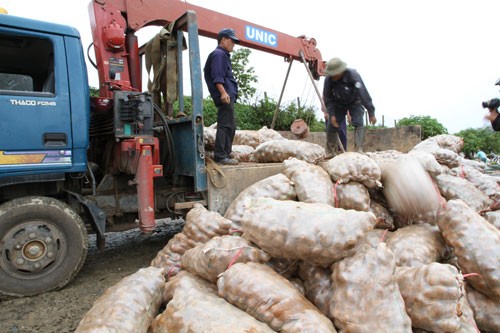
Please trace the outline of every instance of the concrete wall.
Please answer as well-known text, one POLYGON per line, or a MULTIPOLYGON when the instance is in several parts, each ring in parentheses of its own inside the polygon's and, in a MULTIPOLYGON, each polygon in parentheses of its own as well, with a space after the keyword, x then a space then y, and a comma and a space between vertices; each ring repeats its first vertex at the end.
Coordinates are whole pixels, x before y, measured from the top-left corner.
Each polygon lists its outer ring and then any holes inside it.
MULTIPOLYGON (((396 150, 405 153, 412 149, 417 144, 421 142, 421 130, 420 126, 404 126, 406 127, 391 128, 367 129, 365 136, 364 151, 369 152, 373 151, 396 150)), ((326 132, 310 132, 307 137, 301 140, 319 144, 325 147, 326 143, 326 132)), ((354 139, 353 137, 354 131, 348 131, 348 151, 354 150, 354 139)), ((279 133, 284 137, 288 139, 297 139, 295 135, 288 131, 280 131, 279 133)))

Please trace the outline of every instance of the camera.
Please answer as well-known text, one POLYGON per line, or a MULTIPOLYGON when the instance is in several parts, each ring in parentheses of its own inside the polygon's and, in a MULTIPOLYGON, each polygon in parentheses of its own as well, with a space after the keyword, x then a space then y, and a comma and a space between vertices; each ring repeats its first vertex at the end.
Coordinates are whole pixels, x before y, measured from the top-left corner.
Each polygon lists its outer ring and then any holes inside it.
POLYGON ((494 98, 488 101, 483 101, 482 103, 482 107, 485 108, 492 109, 496 109, 500 107, 500 99, 496 98, 494 98))

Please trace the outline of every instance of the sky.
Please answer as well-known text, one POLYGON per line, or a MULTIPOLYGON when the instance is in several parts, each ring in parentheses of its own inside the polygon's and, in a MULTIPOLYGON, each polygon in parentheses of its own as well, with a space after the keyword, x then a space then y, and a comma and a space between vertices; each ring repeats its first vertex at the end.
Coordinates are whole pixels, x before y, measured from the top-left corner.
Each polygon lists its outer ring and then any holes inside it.
MULTIPOLYGON (((281 0, 256 0, 248 1, 226 0, 190 0, 192 4, 233 16, 292 36, 304 35, 315 40, 324 60, 339 57, 360 73, 375 105, 378 124, 393 127, 395 122, 401 118, 413 116, 429 116, 436 119, 452 134, 468 128, 479 128, 491 125, 483 119, 487 111, 481 107, 481 102, 500 96, 500 87, 494 84, 500 77, 500 1, 496 0, 352 0, 348 1, 328 0, 310 0, 305 3, 281 0)), ((21 16, 70 25, 79 30, 85 50, 92 41, 88 16, 88 1, 68 0, 0 0, 0 6, 6 9, 10 15, 21 16)), ((257 96, 263 97, 264 93, 278 101, 289 66, 281 57, 253 49, 249 59, 258 79, 257 96)), ((319 98, 303 64, 294 61, 285 89, 282 104, 287 104, 300 99, 302 105, 316 107, 318 119, 321 115, 319 98)), ((200 50, 203 64, 206 57, 216 46, 215 40, 202 37, 200 41, 200 50)), ((156 32, 156 28, 149 28, 139 35, 139 44, 144 43, 156 32)), ((90 86, 98 87, 97 74, 92 66, 88 65, 90 86)), ((323 77, 314 83, 321 93, 323 87, 323 77)))

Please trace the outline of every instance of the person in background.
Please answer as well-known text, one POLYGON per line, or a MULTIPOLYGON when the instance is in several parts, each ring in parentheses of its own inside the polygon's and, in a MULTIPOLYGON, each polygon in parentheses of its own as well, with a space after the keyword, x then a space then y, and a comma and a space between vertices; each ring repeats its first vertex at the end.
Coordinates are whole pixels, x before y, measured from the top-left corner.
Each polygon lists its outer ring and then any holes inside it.
POLYGON ((477 155, 476 155, 479 160, 485 163, 489 162, 488 161, 488 159, 486 155, 483 151, 479 150, 481 151, 478 151, 477 155))
POLYGON ((494 131, 500 131, 500 118, 498 109, 500 106, 500 99, 496 98, 494 98, 490 100, 482 103, 483 108, 488 108, 489 112, 485 117, 485 119, 489 120, 494 131))
POLYGON ((345 120, 347 114, 349 113, 354 127, 354 150, 358 152, 363 152, 365 130, 364 123, 364 117, 365 109, 368 111, 370 124, 375 124, 377 120, 375 114, 375 109, 370 95, 360 75, 355 69, 347 68, 347 64, 339 58, 332 58, 327 63, 325 71, 325 76, 323 92, 323 97, 329 118, 328 132, 334 133, 331 135, 327 135, 327 147, 329 138, 335 141, 341 129, 341 125, 345 120))
POLYGON ((232 152, 232 146, 236 130, 236 125, 234 109, 234 104, 238 96, 238 86, 232 70, 230 55, 235 45, 241 41, 237 38, 234 29, 226 28, 219 31, 217 40, 218 44, 215 50, 210 53, 204 67, 204 78, 211 96, 218 110, 217 119, 217 127, 214 152, 214 159, 216 163, 226 165, 234 165, 239 164, 239 161, 230 157, 232 152))

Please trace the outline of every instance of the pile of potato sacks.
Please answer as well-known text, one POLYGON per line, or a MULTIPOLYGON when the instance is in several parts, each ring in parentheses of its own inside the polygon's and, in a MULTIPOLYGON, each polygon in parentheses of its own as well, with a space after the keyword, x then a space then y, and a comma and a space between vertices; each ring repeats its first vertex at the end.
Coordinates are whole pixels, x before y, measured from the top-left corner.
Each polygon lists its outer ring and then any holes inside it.
POLYGON ((157 255, 149 267, 141 269, 107 290, 82 319, 76 332, 349 332, 357 333, 394 332, 500 332, 500 241, 499 178, 484 173, 485 164, 461 158, 460 154, 463 144, 462 139, 451 135, 441 135, 424 140, 408 153, 385 151, 366 154, 347 152, 328 160, 317 159, 317 146, 311 156, 287 156, 282 162, 282 172, 251 185, 236 198, 223 216, 198 205, 188 212, 182 232, 175 235, 157 255))

